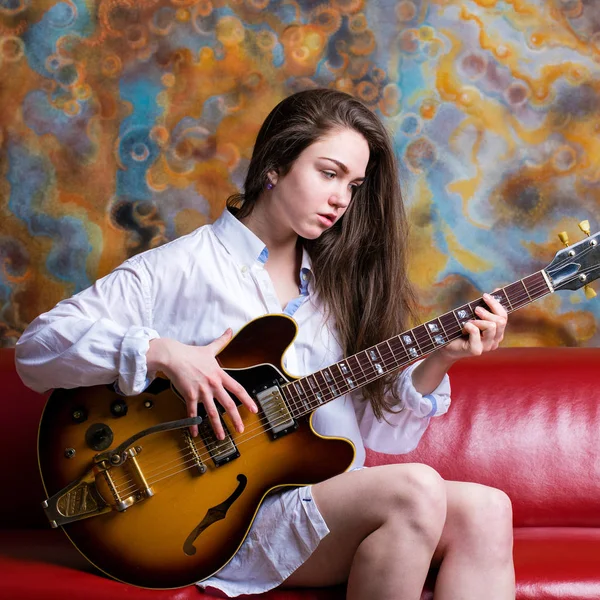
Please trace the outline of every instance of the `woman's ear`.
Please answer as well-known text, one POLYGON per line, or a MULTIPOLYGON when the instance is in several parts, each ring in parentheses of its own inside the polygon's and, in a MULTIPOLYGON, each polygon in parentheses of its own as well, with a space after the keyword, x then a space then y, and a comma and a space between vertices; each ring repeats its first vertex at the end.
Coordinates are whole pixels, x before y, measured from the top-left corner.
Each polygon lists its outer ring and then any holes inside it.
POLYGON ((278 174, 277 170, 274 169, 269 171, 268 170, 267 177, 270 183, 274 186, 277 184, 278 180, 278 174))

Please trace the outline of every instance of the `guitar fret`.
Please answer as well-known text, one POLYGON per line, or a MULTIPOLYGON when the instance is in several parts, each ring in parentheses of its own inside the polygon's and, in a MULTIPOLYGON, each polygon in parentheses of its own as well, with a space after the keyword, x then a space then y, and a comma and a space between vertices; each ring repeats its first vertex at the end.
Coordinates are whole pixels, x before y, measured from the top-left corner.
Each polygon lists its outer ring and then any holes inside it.
POLYGON ((361 374, 360 375, 356 375, 357 382, 360 378, 360 382, 361 386, 366 380, 366 377, 358 360, 356 356, 352 356, 347 359, 347 361, 351 368, 354 373, 355 368, 356 370, 356 365, 357 365, 361 372, 361 374), (351 361, 356 363, 355 367, 352 367, 351 362, 351 361))
POLYGON ((319 386, 320 390, 317 394, 316 397, 319 405, 326 401, 332 399, 330 398, 326 397, 332 393, 327 389, 327 384, 321 370, 313 374, 319 386))
POLYGON ((423 325, 423 327, 428 335, 429 339, 431 342, 433 347, 435 347, 435 344, 428 327, 429 323, 425 324, 427 325, 423 325))
POLYGON ((301 405, 305 409, 310 409, 310 405, 306 397, 305 392, 301 383, 301 380, 297 380, 292 383, 293 388, 297 392, 301 405))
POLYGON ((446 335, 446 341, 448 342, 452 340, 461 335, 462 328, 458 322, 455 315, 451 312, 443 315, 439 318, 441 324, 446 335), (459 326, 457 331, 456 327, 457 322, 459 326))
POLYGON ((410 359, 405 347, 402 342, 400 336, 396 336, 390 339, 388 343, 392 348, 393 353, 396 357, 400 356, 400 350, 403 354, 404 357, 396 358, 398 365, 403 364, 409 362, 410 359), (395 350, 393 345, 399 345, 399 349, 395 350))
POLYGON ((510 295, 511 299, 511 302, 515 308, 519 308, 527 304, 529 300, 528 296, 524 297, 522 292, 523 286, 520 281, 515 283, 511 284, 505 288, 510 295))
POLYGON ((340 363, 336 363, 334 366, 336 367, 339 372, 341 377, 341 381, 345 387, 346 388, 342 393, 344 394, 348 392, 351 388, 346 379, 342 370, 340 363))
POLYGON ((302 388, 304 392, 304 394, 303 398, 305 407, 308 406, 308 410, 312 408, 312 405, 310 401, 311 396, 311 392, 310 387, 307 391, 307 382, 306 377, 302 378, 297 381, 300 385, 302 388))
POLYGON ((382 360, 380 355, 378 351, 374 348, 370 348, 367 352, 367 356, 369 359, 375 371, 379 375, 383 375, 384 371, 381 364, 382 360))
POLYGON ((391 357, 395 363, 394 367, 398 367, 400 365, 400 361, 397 358, 391 346, 390 342, 387 339, 385 343, 386 344, 389 350, 391 357))
POLYGON ((356 377, 353 372, 350 365, 343 361, 337 364, 343 377, 350 389, 356 387, 355 381, 356 377), (351 376, 349 378, 348 374, 351 376))
POLYGON ((365 375, 367 381, 371 381, 373 373, 373 368, 369 359, 364 350, 356 355, 358 362, 362 370, 365 375))
POLYGON ((435 319, 430 321, 425 324, 425 327, 429 334, 435 347, 444 345, 448 341, 448 337, 446 333, 445 329, 442 323, 441 319, 435 319))
POLYGON ((527 287, 524 282, 522 278, 520 281, 530 301, 532 301, 532 299, 530 295, 528 289, 527 291, 527 287))
MULTIPOLYGON (((426 339, 424 344, 422 338, 420 341, 419 336, 424 329, 427 334, 426 329, 423 325, 418 326, 412 329, 413 335, 422 356, 427 353, 426 347, 425 343, 427 342, 428 333, 427 336, 422 336, 426 339), (424 350, 425 347, 425 352, 424 350)), ((431 340, 430 335, 429 338, 431 340)))
POLYGON ((473 313, 470 305, 466 304, 453 311, 461 328, 461 332, 465 323, 473 318, 473 313), (468 309, 464 307, 468 307, 468 309))
POLYGON ((535 300, 545 295, 552 290, 548 286, 547 282, 542 273, 543 272, 539 272, 526 277, 523 281, 527 283, 528 289, 535 290, 533 299, 531 300, 535 300))
MULTIPOLYGON (((292 393, 290 389, 289 384, 281 387, 282 393, 287 405, 291 412, 298 409, 295 402, 293 400, 292 393)), ((297 414, 292 416, 298 416, 297 414)))
POLYGON ((414 338, 414 336, 412 333, 412 329, 400 335, 399 338, 404 347, 407 354, 411 359, 415 359, 419 357, 422 353, 418 347, 418 344, 414 338))
POLYGON ((311 397, 312 395, 311 404, 311 408, 315 408, 320 405, 322 396, 322 391, 314 374, 307 376, 306 379, 311 389, 311 397))
POLYGON ((327 383, 328 387, 335 397, 339 395, 335 379, 329 367, 323 370, 324 377, 327 383))

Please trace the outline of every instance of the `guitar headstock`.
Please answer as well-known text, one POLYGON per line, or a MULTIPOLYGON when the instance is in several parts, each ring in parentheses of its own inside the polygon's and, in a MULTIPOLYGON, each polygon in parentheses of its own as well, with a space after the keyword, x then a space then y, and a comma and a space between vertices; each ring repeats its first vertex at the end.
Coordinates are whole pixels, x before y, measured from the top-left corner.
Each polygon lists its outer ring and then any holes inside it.
MULTIPOLYGON (((563 289, 576 290, 586 286, 591 282, 600 277, 600 231, 583 240, 558 251, 553 260, 545 269, 555 290, 563 289)), ((568 243, 565 233, 558 235, 564 243, 568 243)))

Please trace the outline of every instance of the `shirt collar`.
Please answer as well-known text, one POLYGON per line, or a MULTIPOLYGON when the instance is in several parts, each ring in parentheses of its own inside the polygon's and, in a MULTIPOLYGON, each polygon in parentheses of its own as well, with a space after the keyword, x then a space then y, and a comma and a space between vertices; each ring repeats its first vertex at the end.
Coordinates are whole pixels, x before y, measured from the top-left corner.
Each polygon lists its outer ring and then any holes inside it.
MULTIPOLYGON (((248 228, 231 213, 227 207, 212 226, 214 233, 221 242, 238 263, 250 267, 254 262, 266 263, 268 256, 268 250, 265 244, 248 228)), ((309 282, 311 270, 311 260, 307 250, 303 247, 300 273, 301 281, 309 282), (307 274, 306 279, 301 276, 307 274)))
POLYGON ((221 215, 212 225, 213 231, 217 237, 238 263, 249 267, 254 263, 258 261, 265 263, 268 252, 265 244, 249 229, 240 221, 226 208, 221 215))

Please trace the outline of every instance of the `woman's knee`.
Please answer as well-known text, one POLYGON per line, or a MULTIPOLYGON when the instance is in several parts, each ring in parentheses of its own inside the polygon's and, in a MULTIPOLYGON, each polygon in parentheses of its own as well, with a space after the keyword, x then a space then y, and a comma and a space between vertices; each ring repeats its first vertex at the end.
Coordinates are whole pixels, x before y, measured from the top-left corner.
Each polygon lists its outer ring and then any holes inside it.
POLYGON ((512 503, 506 492, 487 486, 471 484, 467 492, 461 496, 462 500, 457 506, 460 513, 458 517, 459 525, 457 529, 460 529, 464 538, 474 540, 479 547, 479 553, 483 550, 498 557, 498 558, 512 556, 513 534, 512 503))
POLYGON ((447 506, 445 482, 437 472, 427 465, 414 463, 396 466, 391 470, 388 489, 389 513, 389 519, 400 522, 402 527, 407 523, 437 544, 445 523, 447 506))

